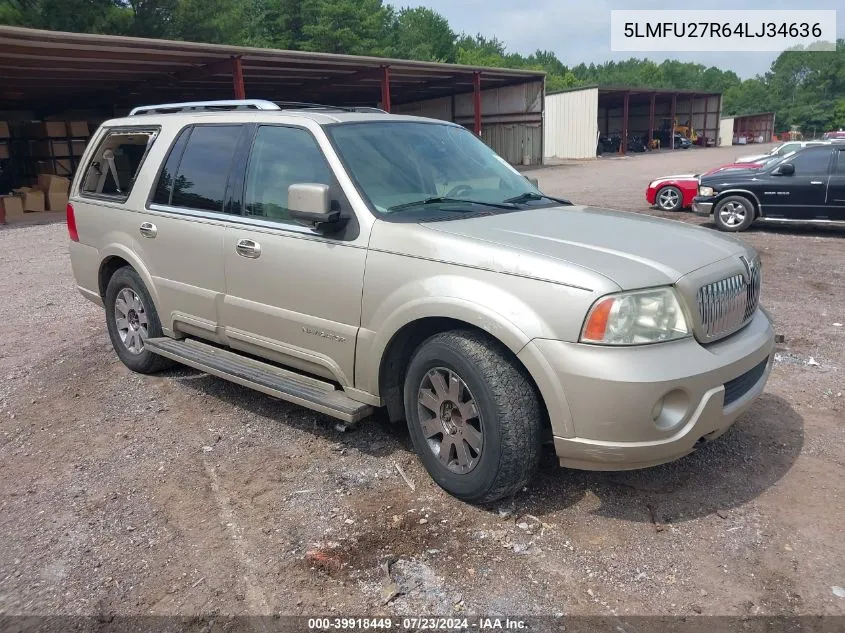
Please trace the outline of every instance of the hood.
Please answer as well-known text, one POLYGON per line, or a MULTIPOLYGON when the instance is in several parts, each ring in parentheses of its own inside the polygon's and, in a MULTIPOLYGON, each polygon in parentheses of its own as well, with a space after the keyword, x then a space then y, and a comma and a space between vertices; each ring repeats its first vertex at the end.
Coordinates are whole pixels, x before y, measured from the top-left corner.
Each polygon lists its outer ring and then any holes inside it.
POLYGON ((733 168, 724 170, 710 174, 703 174, 700 179, 701 184, 705 184, 711 186, 725 182, 732 183, 738 180, 755 177, 759 175, 761 171, 759 167, 749 168, 733 168))
POLYGON ((530 210, 491 216, 422 224, 431 230, 512 249, 587 270, 607 278, 624 290, 671 284, 691 272, 731 256, 747 253, 748 249, 737 238, 677 221, 665 220, 643 215, 582 206, 569 206, 530 210))
POLYGON ((695 174, 677 174, 679 175, 674 175, 656 178, 651 181, 651 183, 658 183, 667 181, 672 180, 695 180, 698 176, 695 174))
POLYGON ((749 163, 754 162, 758 160, 763 160, 772 156, 768 154, 756 154, 754 155, 747 155, 739 157, 736 160, 737 163, 749 163))

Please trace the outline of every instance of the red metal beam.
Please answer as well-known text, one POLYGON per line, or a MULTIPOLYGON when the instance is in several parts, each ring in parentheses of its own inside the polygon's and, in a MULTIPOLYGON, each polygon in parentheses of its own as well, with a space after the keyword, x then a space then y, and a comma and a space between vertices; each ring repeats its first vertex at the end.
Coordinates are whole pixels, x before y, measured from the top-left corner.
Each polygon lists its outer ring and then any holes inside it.
POLYGON ((669 132, 670 140, 670 149, 674 149, 674 137, 675 123, 677 108, 677 94, 672 94, 671 108, 670 119, 670 128, 669 132))
POLYGON ((235 98, 241 100, 246 99, 242 65, 240 56, 236 56, 231 59, 232 75, 235 98))
POLYGON ((628 143, 629 113, 630 92, 625 92, 623 99, 623 110, 622 133, 622 137, 620 145, 620 153, 624 155, 627 151, 628 143))
MULTIPOLYGON (((705 102, 704 107, 703 133, 706 137, 708 134, 708 121, 709 97, 704 97, 705 102)), ((715 144, 715 138, 718 134, 718 130, 717 133, 714 137, 714 146, 715 144)), ((705 142, 704 147, 707 146, 705 142)))
POLYGON ((474 131, 476 135, 480 136, 481 134, 482 118, 481 107, 481 71, 475 71, 473 79, 473 88, 474 124, 474 131))
POLYGON ((648 138, 645 145, 649 148, 654 135, 654 120, 655 116, 656 94, 652 92, 650 100, 649 121, 649 131, 648 138))
POLYGON ((382 109, 389 113, 391 112, 390 78, 390 67, 387 65, 382 66, 381 89, 382 101, 382 109))

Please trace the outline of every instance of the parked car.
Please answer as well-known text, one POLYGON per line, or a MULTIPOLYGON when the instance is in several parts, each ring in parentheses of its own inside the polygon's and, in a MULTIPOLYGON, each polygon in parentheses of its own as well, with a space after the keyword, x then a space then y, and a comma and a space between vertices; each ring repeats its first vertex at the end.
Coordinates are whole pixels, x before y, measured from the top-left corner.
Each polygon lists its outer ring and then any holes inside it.
POLYGON ((835 131, 825 132, 822 137, 825 140, 840 140, 845 139, 845 131, 841 130, 835 131))
POLYGON ((692 145, 692 141, 688 138, 680 133, 676 132, 674 135, 674 149, 689 149, 692 145))
POLYGON ((779 144, 765 153, 752 154, 738 157, 735 162, 740 163, 753 163, 768 159, 781 157, 805 147, 825 144, 823 141, 790 141, 779 144))
POLYGON ((67 217, 72 269, 81 294, 104 308, 107 329, 118 358, 131 370, 151 374, 173 360, 353 424, 383 407, 391 420, 406 421, 415 450, 437 484, 466 502, 489 502, 521 491, 537 468, 544 439, 552 443, 563 467, 610 470, 646 467, 676 459, 724 433, 763 391, 773 362, 773 330, 767 314, 760 307, 760 263, 756 252, 742 242, 679 222, 577 205, 544 194, 464 127, 439 120, 328 108, 281 109, 268 101, 235 101, 136 108, 130 116, 105 122, 88 145, 72 185, 67 217))
POLYGON ((743 231, 755 221, 778 222, 840 223, 845 225, 845 143, 833 143, 808 147, 783 157, 758 170, 733 170, 701 177, 698 194, 694 199, 693 211, 700 215, 712 215, 718 228, 725 231, 743 231))
MULTIPOLYGON (((646 191, 646 199, 650 205, 656 206, 664 211, 677 211, 691 207, 698 190, 700 174, 682 174, 655 179, 650 182, 646 191)), ((707 175, 726 170, 744 168, 761 168, 765 163, 738 164, 734 163, 720 166, 708 171, 701 175, 707 175)))

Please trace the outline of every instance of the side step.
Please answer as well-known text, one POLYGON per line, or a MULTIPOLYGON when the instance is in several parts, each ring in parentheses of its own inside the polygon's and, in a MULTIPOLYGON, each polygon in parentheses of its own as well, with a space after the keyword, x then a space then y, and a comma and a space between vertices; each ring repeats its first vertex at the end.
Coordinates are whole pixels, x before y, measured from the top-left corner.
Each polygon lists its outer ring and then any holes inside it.
POLYGON ((144 344, 151 352, 232 382, 251 388, 269 395, 337 418, 349 424, 353 424, 373 414, 373 407, 353 400, 330 383, 290 371, 191 339, 177 340, 167 337, 149 338, 144 344))

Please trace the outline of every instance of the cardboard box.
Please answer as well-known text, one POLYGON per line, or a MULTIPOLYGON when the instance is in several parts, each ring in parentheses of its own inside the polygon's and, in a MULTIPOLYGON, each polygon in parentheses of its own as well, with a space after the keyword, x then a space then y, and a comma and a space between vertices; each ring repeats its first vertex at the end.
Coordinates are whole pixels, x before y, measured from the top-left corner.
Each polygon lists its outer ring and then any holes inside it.
POLYGON ((10 129, 7 121, 0 121, 0 138, 10 138, 10 129))
POLYGON ((65 121, 46 121, 42 122, 34 122, 30 124, 28 131, 29 136, 37 138, 62 138, 67 137, 67 129, 65 121))
POLYGON ((89 137, 89 130, 87 121, 67 121, 67 135, 71 137, 89 137))
POLYGON ((10 155, 9 151, 9 147, 8 143, 4 141, 0 141, 0 159, 8 159, 10 155))
POLYGON ((23 199, 21 196, 11 195, 0 196, 0 223, 18 217, 23 216, 24 211, 23 206, 23 199))
POLYGON ((38 177, 38 189, 47 193, 62 193, 66 195, 68 194, 70 185, 70 180, 65 177, 48 174, 40 174, 38 177))
POLYGON ((82 156, 87 146, 87 140, 73 140, 71 143, 72 155, 76 157, 82 156))
POLYGON ((14 190, 17 193, 22 197, 24 212, 41 212, 45 210, 45 203, 44 192, 39 190, 26 187, 14 190))
POLYGON ((65 211, 69 200, 67 193, 59 192, 48 192, 45 194, 46 198, 46 208, 50 211, 65 211))

